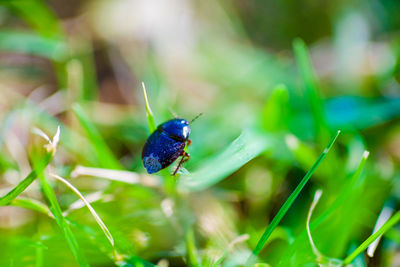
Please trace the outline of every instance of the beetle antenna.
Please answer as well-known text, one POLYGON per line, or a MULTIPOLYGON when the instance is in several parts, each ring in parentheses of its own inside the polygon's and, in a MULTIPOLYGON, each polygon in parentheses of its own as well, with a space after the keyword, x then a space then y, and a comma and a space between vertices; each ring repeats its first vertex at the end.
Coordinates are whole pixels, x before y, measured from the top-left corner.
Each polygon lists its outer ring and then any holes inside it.
POLYGON ((192 123, 198 118, 202 115, 204 114, 202 113, 200 113, 190 121, 190 125, 192 123))

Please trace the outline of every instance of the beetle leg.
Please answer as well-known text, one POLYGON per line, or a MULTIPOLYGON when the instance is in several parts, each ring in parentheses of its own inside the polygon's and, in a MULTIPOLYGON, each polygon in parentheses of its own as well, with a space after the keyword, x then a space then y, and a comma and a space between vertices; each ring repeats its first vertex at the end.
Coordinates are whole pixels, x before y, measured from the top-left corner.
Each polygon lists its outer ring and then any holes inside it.
POLYGON ((191 156, 190 155, 189 153, 185 152, 184 151, 184 156, 182 157, 185 157, 182 163, 183 163, 189 160, 191 156))
POLYGON ((182 153, 182 157, 178 165, 173 174, 173 176, 175 176, 182 164, 188 160, 189 160, 190 156, 191 155, 186 152, 184 150, 182 153))
MULTIPOLYGON (((190 146, 192 142, 191 139, 187 139, 187 143, 186 146, 190 146)), ((189 156, 190 158, 190 155, 189 156)))

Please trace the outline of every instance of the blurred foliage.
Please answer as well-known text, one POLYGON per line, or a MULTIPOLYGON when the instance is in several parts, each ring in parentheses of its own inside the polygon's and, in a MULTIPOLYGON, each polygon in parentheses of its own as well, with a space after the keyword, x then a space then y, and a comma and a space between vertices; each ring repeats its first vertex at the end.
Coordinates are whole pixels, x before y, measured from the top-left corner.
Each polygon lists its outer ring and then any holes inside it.
POLYGON ((288 198, 293 200, 262 244, 254 266, 314 266, 319 263, 306 233, 307 214, 316 190, 322 188, 323 194, 312 216, 310 227, 315 245, 324 257, 336 264, 344 259, 356 266, 397 266, 400 253, 398 220, 400 143, 400 67, 399 2, 394 0, 374 1, 242 1, 232 0, 206 1, 100 0, 93 1, 36 0, 32 1, 0 1, 0 245, 1 251, 0 266, 80 266, 168 266, 243 266, 270 223, 288 198), (171 175, 176 165, 155 175, 147 175, 141 161, 141 149, 153 126, 178 115, 189 120, 201 112, 205 113, 191 125, 192 145, 187 148, 192 156, 176 180, 171 175), (52 178, 51 172, 68 179, 89 201, 113 236, 115 246, 109 243, 90 212, 69 188, 52 178), (333 147, 301 192, 295 189, 333 136, 340 129, 342 133, 333 147), (61 129, 60 141, 51 163, 44 147, 46 141, 31 132, 36 127, 53 137, 58 125, 61 129), (371 256, 360 254, 377 236, 372 233, 380 228, 383 235, 371 256), (142 80, 146 84, 148 103, 143 99, 142 80), (391 217, 389 225, 379 228, 391 217), (294 191, 297 199, 289 198, 294 191))

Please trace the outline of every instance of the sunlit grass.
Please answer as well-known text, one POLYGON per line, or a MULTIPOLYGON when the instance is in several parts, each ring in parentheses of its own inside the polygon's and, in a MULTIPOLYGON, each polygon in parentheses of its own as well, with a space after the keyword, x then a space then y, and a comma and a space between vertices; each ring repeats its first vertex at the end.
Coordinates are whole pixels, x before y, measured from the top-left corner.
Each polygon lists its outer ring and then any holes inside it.
MULTIPOLYGON (((250 37, 246 32, 259 31, 257 36, 293 38, 290 27, 277 24, 275 33, 265 32, 262 25, 245 25, 253 3, 239 11, 218 2, 201 5, 185 4, 179 13, 172 4, 162 14, 163 7, 146 9, 147 2, 138 7, 135 1, 99 1, 76 11, 66 10, 62 18, 57 14, 64 1, 53 3, 34 1, 27 5, 15 2, 1 4, 0 15, 4 29, 0 31, 0 48, 3 59, 0 70, 0 246, 5 256, 0 259, 0 266, 237 266, 282 266, 343 265, 367 266, 371 262, 380 266, 391 266, 397 256, 400 240, 397 225, 400 219, 396 206, 398 201, 399 158, 398 147, 400 104, 396 79, 399 46, 390 33, 375 39, 375 29, 368 32, 365 11, 351 7, 348 23, 341 15, 331 19, 334 32, 321 43, 295 39, 291 48, 269 47, 250 37), (191 126, 192 145, 185 148, 192 155, 182 171, 173 176, 174 165, 150 176, 142 166, 141 151, 146 140, 159 124, 173 117, 172 110, 188 120, 202 114, 191 126), (358 39, 345 31, 357 26, 364 30, 358 39), (381 221, 378 215, 388 205, 392 212, 381 221), (374 241, 378 244, 367 257, 362 254, 374 241), (349 51, 358 51, 346 60, 349 51), (176 16, 187 10, 187 17, 176 16), (57 133, 50 139, 46 133, 57 133)), ((278 3, 277 12, 286 11, 288 3, 278 3)))

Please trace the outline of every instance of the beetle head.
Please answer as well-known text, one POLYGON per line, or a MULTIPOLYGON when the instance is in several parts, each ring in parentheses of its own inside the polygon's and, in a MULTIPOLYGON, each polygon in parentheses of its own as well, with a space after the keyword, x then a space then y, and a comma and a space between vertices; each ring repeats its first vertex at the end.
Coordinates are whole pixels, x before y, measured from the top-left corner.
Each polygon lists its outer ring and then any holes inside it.
POLYGON ((159 126, 160 129, 165 132, 172 138, 180 141, 184 141, 187 140, 190 134, 190 129, 189 122, 184 119, 180 119, 176 118, 178 119, 172 119, 164 123, 159 126))

